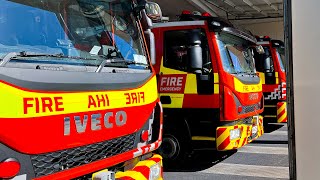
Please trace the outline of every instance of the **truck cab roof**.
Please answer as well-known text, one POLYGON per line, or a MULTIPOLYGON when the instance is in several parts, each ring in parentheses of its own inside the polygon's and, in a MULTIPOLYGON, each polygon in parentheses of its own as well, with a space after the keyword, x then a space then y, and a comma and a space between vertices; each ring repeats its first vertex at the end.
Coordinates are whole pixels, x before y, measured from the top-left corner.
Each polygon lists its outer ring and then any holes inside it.
POLYGON ((211 14, 205 13, 202 14, 192 13, 188 11, 183 11, 181 15, 179 16, 179 20, 177 21, 154 23, 152 28, 174 27, 185 26, 199 26, 208 25, 209 30, 217 32, 221 32, 222 31, 239 37, 247 40, 250 41, 255 44, 256 43, 256 39, 255 38, 251 33, 244 30, 240 28, 236 27, 228 21, 222 18, 218 17, 213 17, 209 15, 211 14))
POLYGON ((198 26, 205 25, 205 21, 182 21, 184 22, 178 21, 174 21, 174 22, 158 23, 153 23, 152 29, 153 28, 168 27, 186 26, 198 26))

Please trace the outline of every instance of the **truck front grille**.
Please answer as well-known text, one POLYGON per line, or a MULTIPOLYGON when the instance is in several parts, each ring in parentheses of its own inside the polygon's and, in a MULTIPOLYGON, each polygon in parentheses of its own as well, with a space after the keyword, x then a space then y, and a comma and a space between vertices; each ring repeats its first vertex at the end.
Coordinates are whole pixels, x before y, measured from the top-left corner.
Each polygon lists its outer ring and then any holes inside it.
POLYGON ((238 113, 240 114, 244 114, 257 111, 260 110, 261 107, 260 107, 259 103, 258 103, 251 105, 246 106, 241 104, 238 98, 234 95, 234 98, 236 103, 236 107, 242 106, 240 107, 242 107, 242 111, 238 113))
POLYGON ((240 113, 241 114, 245 114, 246 113, 258 111, 260 108, 258 103, 256 104, 247 106, 243 106, 242 105, 243 109, 240 113))
POLYGON ((72 168, 92 162, 106 158, 126 152, 134 149, 135 133, 130 135, 124 136, 119 138, 85 146, 64 150, 45 154, 33 155, 32 154, 31 159, 36 177, 52 174, 63 170, 72 168))

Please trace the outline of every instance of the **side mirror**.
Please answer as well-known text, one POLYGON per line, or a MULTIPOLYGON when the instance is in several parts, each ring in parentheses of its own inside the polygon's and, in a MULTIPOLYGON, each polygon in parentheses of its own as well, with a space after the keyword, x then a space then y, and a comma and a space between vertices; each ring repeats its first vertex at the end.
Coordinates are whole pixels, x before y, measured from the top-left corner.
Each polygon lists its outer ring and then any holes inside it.
POLYGON ((155 22, 159 22, 161 21, 163 17, 162 16, 162 12, 160 7, 159 4, 158 4, 154 2, 147 2, 145 6, 146 13, 149 18, 153 21, 155 22))
POLYGON ((189 57, 188 59, 189 63, 188 63, 191 70, 197 74, 201 74, 202 72, 203 65, 202 60, 202 53, 201 42, 200 33, 197 29, 196 31, 192 31, 189 36, 189 46, 188 51, 189 57))
POLYGON ((156 63, 156 59, 155 44, 155 38, 153 32, 149 29, 148 29, 143 33, 145 33, 147 42, 149 46, 150 57, 152 65, 155 65, 156 63))
POLYGON ((260 45, 259 45, 254 48, 256 48, 256 52, 259 54, 264 54, 265 53, 264 48, 260 45))

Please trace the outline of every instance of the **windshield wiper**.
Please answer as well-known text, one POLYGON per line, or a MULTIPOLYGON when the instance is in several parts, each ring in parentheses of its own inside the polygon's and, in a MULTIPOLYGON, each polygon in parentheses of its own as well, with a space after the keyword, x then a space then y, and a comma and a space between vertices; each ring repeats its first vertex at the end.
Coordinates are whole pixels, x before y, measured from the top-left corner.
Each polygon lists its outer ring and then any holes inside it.
POLYGON ((149 64, 137 62, 135 61, 126 61, 126 64, 129 65, 136 65, 145 66, 149 66, 149 64))
POLYGON ((14 52, 11 52, 7 54, 3 57, 1 62, 0 63, 0 67, 2 67, 7 63, 13 58, 18 56, 18 53, 14 52))
POLYGON ((22 52, 11 52, 7 54, 3 57, 1 62, 0 63, 0 67, 2 67, 6 65, 10 60, 23 57, 47 57, 64 58, 76 59, 87 60, 97 60, 92 58, 87 58, 75 56, 64 56, 64 54, 60 53, 56 54, 52 54, 38 53, 29 52, 29 53, 25 51, 20 51, 22 52))
POLYGON ((98 68, 97 68, 95 72, 101 72, 103 68, 109 64, 109 68, 110 66, 115 67, 122 67, 127 68, 129 64, 130 65, 138 65, 145 66, 145 68, 149 67, 149 65, 144 63, 141 63, 133 61, 128 61, 124 59, 119 59, 120 58, 116 59, 107 59, 101 62, 101 63, 98 68))
POLYGON ((118 66, 122 65, 121 67, 126 67, 128 66, 124 66, 125 64, 125 60, 123 59, 107 59, 103 61, 102 61, 98 67, 95 72, 101 72, 104 67, 108 64, 121 64, 116 66, 118 66))
POLYGON ((244 76, 245 75, 255 75, 257 74, 253 72, 255 71, 245 71, 241 72, 233 73, 235 74, 244 76))

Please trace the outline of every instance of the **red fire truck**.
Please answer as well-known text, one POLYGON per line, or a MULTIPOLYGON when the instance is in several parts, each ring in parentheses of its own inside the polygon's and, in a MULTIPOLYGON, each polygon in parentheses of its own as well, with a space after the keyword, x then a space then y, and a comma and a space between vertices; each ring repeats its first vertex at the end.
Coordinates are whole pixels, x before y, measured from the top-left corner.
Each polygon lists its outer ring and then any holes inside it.
POLYGON ((275 122, 282 123, 287 122, 286 87, 286 78, 284 62, 284 45, 283 41, 278 40, 274 40, 266 36, 256 36, 258 45, 262 45, 265 53, 261 54, 255 53, 255 65, 260 77, 262 81, 262 84, 264 96, 264 110, 263 114, 265 123, 270 122, 275 122))
POLYGON ((39 0, 19 1, 1 1, 0 12, 0 98, 0 179, 12 179, 16 180, 29 179, 105 179, 109 180, 120 179, 153 180, 162 179, 162 156, 150 153, 160 146, 162 130, 162 108, 158 97, 156 75, 151 65, 148 50, 145 41, 145 37, 149 37, 148 42, 154 42, 149 30, 141 27, 149 27, 143 1, 121 0, 94 1, 84 0, 39 0))
POLYGON ((164 110, 164 130, 163 143, 159 150, 160 154, 167 160, 178 160, 196 149, 210 148, 222 151, 240 148, 263 134, 263 128, 262 117, 258 117, 263 110, 263 98, 261 81, 255 70, 253 56, 251 47, 256 43, 256 38, 235 28, 229 23, 219 18, 211 17, 208 13, 200 14, 195 14, 188 11, 183 11, 178 22, 156 23, 152 28, 156 41, 156 63, 154 67, 158 75, 158 89, 164 110))

